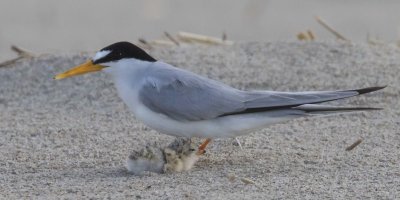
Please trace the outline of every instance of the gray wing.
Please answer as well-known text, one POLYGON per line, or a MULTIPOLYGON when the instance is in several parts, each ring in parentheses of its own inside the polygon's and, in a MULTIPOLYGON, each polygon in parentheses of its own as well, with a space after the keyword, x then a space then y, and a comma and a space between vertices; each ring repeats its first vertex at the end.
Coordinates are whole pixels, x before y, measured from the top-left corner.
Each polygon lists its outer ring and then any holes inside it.
POLYGON ((224 113, 231 112, 237 112, 245 109, 244 96, 240 91, 225 85, 189 72, 177 69, 159 69, 159 70, 151 72, 151 76, 147 77, 139 93, 139 98, 141 102, 153 111, 162 114, 179 121, 195 121, 215 118, 224 113))
POLYGON ((151 71, 151 76, 147 77, 139 93, 139 98, 143 104, 153 111, 159 113, 163 114, 173 119, 181 121, 194 121, 210 119, 222 116, 245 113, 262 112, 277 109, 289 108, 305 104, 312 104, 350 97, 365 93, 371 92, 383 88, 378 87, 355 90, 337 91, 301 92, 286 92, 256 91, 254 92, 238 90, 210 79, 208 79, 186 71, 174 68, 160 69, 151 71))

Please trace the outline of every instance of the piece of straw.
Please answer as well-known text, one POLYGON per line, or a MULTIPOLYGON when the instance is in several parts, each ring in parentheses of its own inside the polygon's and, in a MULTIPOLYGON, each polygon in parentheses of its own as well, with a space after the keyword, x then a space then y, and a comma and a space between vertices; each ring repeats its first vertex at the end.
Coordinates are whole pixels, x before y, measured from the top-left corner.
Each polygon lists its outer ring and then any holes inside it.
POLYGON ((193 33, 183 32, 179 32, 177 35, 178 39, 179 39, 185 42, 200 43, 208 44, 221 45, 232 45, 233 43, 233 41, 225 40, 223 40, 219 38, 208 36, 193 33))
POLYGON ((348 151, 351 151, 352 150, 360 144, 362 143, 362 139, 359 139, 356 141, 351 145, 344 150, 348 151))
POLYGON ((4 62, 0 63, 0 67, 5 67, 14 64, 19 60, 26 58, 29 59, 35 57, 35 55, 31 52, 25 49, 18 47, 14 45, 12 45, 11 48, 11 50, 15 52, 18 56, 19 57, 9 60, 8 60, 4 62))
POLYGON ((320 17, 318 16, 315 17, 315 18, 317 22, 330 32, 334 35, 336 36, 336 38, 346 41, 350 41, 337 31, 333 29, 329 24, 328 26, 328 23, 320 17))

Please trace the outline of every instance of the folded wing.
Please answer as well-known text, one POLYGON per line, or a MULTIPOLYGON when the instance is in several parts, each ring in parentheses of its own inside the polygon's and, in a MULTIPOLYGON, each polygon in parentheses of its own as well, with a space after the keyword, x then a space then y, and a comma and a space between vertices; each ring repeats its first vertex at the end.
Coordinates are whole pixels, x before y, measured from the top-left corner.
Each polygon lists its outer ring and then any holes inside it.
POLYGON ((139 93, 139 98, 143 104, 153 111, 167 116, 173 119, 181 121, 194 121, 211 119, 223 116, 260 112, 262 112, 279 109, 288 109, 306 104, 314 104, 346 98, 378 90, 385 87, 373 87, 353 90, 333 91, 294 92, 254 91, 256 92, 244 91, 238 90, 218 82, 197 75, 186 71, 175 69, 163 69, 156 72, 152 71, 152 76, 146 79, 139 93))
POLYGON ((197 121, 215 118, 227 112, 238 112, 245 109, 244 96, 240 91, 230 87, 185 71, 175 70, 169 70, 163 69, 162 71, 152 72, 152 76, 146 80, 139 93, 139 98, 141 102, 153 111, 167 116, 173 119, 181 121, 197 121))

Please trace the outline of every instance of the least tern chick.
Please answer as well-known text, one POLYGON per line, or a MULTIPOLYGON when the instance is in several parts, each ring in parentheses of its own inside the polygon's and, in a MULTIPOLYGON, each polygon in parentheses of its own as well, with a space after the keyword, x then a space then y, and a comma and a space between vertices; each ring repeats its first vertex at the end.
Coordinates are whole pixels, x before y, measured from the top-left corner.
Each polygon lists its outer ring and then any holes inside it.
POLYGON ((198 161, 199 157, 200 156, 196 153, 195 148, 192 143, 190 139, 178 138, 173 142, 166 148, 165 148, 164 152, 166 163, 164 167, 164 171, 168 173, 169 172, 176 172, 187 171, 193 168, 194 164, 198 161))
POLYGON ((157 147, 157 144, 149 145, 139 151, 135 151, 128 157, 127 164, 127 171, 136 175, 141 175, 143 171, 147 171, 159 173, 166 173, 187 171, 191 169, 198 160, 200 156, 196 154, 195 148, 192 144, 190 139, 177 138, 170 144, 164 148, 157 147))
POLYGON ((168 148, 167 147, 164 151, 164 152, 166 163, 164 166, 164 172, 166 173, 177 172, 181 172, 183 169, 183 164, 182 160, 175 150, 168 148))
POLYGON ((156 146, 147 145, 147 146, 139 151, 135 151, 131 153, 128 158, 127 163, 127 171, 136 175, 141 175, 143 171, 147 171, 159 173, 162 173, 164 169, 165 162, 164 155, 163 151, 159 148, 155 147, 156 146))

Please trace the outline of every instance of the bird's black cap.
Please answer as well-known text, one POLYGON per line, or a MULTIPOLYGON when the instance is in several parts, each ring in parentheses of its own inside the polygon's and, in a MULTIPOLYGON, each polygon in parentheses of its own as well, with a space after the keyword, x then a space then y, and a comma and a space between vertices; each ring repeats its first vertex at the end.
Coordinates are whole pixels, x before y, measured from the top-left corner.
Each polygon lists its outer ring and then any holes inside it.
POLYGON ((108 62, 117 61, 126 58, 134 58, 139 60, 151 62, 155 62, 156 60, 148 54, 142 49, 131 43, 123 41, 124 42, 118 42, 110 45, 100 50, 100 52, 103 51, 110 51, 110 53, 103 57, 96 60, 93 60, 93 64, 99 64, 108 62))

